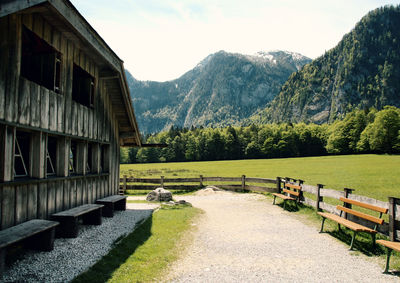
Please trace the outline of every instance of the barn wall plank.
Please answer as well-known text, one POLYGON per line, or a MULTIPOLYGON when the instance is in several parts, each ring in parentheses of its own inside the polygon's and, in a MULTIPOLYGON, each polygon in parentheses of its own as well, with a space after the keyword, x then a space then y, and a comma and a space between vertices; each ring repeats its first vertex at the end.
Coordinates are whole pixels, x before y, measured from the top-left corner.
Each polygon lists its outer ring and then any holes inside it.
POLYGON ((52 131, 56 131, 57 129, 57 116, 58 118, 57 111, 57 99, 56 94, 52 91, 50 91, 49 94, 49 111, 48 115, 49 115, 48 119, 49 123, 49 129, 52 131))
POLYGON ((47 219, 47 214, 48 216, 47 209, 47 183, 40 183, 38 186, 38 198, 37 213, 37 217, 40 219, 47 219))
POLYGON ((14 188, 16 192, 16 203, 15 214, 16 220, 15 224, 19 224, 24 222, 27 221, 27 217, 28 197, 28 186, 26 185, 22 185, 24 186, 20 186, 14 187, 14 188))
POLYGON ((37 214, 38 198, 38 184, 30 184, 28 188, 28 201, 27 216, 28 220, 34 219, 37 218, 37 214))
POLYGON ((57 181, 56 184, 55 202, 55 211, 58 212, 63 210, 64 202, 64 182, 62 181, 57 181))
POLYGON ((31 94, 30 101, 30 112, 31 110, 30 117, 31 115, 30 125, 33 127, 40 127, 41 123, 41 105, 40 100, 41 102, 41 91, 39 85, 38 85, 34 83, 30 82, 30 96, 31 94))
POLYGON ((76 180, 71 180, 70 185, 70 207, 72 208, 77 206, 77 193, 76 180))
POLYGON ((49 90, 44 87, 40 87, 41 93, 41 106, 40 104, 41 112, 41 128, 46 129, 50 128, 49 127, 49 90))
POLYGON ((56 212, 56 182, 50 182, 48 183, 47 192, 47 206, 48 212, 47 210, 48 215, 47 216, 49 217, 56 212))
POLYGON ((64 180, 63 188, 63 210, 67 210, 67 209, 71 208, 70 203, 71 192, 70 191, 70 183, 72 183, 68 180, 64 180))
POLYGON ((15 188, 13 187, 4 186, 2 192, 2 206, 1 204, 2 212, 2 219, 1 228, 4 229, 15 225, 15 200, 16 202, 15 195, 15 188))
MULTIPOLYGON (((2 17, 4 18, 0 18, 0 34, 3 34, 0 38, 0 62, 6 62, 8 55, 9 50, 8 49, 8 41, 7 43, 9 25, 8 24, 8 17, 2 17)), ((8 67, 7 69, 7 64, 0 64, 0 119, 4 119, 5 114, 6 92, 6 81, 7 73, 8 67)))

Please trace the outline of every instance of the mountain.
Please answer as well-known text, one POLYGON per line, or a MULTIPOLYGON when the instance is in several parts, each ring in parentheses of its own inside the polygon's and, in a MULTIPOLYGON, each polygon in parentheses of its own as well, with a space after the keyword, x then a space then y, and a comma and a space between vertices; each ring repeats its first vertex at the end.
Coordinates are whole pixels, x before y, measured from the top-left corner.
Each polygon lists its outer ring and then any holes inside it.
POLYGON ((292 73, 298 70, 311 61, 310 59, 297 53, 283 51, 259 52, 254 55, 247 55, 228 53, 223 50, 207 57, 194 68, 175 80, 165 82, 143 81, 138 81, 127 71, 127 78, 137 119, 141 132, 146 133, 158 132, 173 126, 189 128, 193 126, 217 126, 236 125, 256 112, 262 110, 279 92, 282 85, 292 73))
POLYGON ((330 122, 338 118, 343 118, 345 114, 355 109, 366 109, 372 107, 381 109, 386 105, 400 106, 400 6, 386 6, 370 12, 357 23, 354 29, 343 37, 336 47, 330 50, 320 57, 314 60, 299 71, 292 74, 282 88, 279 94, 265 110, 259 112, 250 119, 254 122, 300 122, 298 121, 321 123, 330 122))

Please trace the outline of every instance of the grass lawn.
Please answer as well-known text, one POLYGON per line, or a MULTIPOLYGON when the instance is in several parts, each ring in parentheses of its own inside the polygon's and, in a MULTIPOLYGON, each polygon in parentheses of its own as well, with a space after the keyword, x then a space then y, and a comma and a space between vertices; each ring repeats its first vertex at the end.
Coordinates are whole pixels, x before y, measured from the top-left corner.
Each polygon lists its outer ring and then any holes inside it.
POLYGON ((174 262, 182 251, 190 242, 190 238, 187 232, 193 228, 192 224, 201 211, 190 206, 183 206, 182 205, 172 207, 164 206, 129 235, 117 242, 109 254, 104 257, 87 271, 73 280, 75 282, 156 282, 163 278, 170 263, 174 262))
POLYGON ((237 177, 244 175, 251 177, 277 178, 276 176, 297 178, 305 180, 307 184, 315 185, 319 183, 324 184, 326 188, 341 190, 345 187, 355 189, 354 193, 386 201, 389 196, 400 197, 400 155, 370 155, 353 155, 274 159, 238 160, 232 161, 193 162, 171 163, 133 164, 121 165, 121 176, 125 175, 139 177, 150 177, 157 178, 162 175, 166 177, 198 177, 199 175, 208 176, 237 177))

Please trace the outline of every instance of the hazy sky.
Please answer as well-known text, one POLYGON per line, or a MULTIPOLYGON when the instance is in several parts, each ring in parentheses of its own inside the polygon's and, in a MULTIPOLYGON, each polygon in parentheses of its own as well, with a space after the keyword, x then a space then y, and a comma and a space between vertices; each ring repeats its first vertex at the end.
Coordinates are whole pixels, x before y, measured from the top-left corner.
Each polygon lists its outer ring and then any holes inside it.
POLYGON ((222 50, 252 55, 258 51, 283 50, 298 52, 313 59, 332 48, 340 41, 344 34, 349 32, 360 19, 371 10, 389 4, 400 4, 400 1, 370 0, 201 0, 71 0, 74 5, 124 62, 125 67, 139 80, 148 80, 163 81, 177 78, 194 67, 209 54, 222 50))

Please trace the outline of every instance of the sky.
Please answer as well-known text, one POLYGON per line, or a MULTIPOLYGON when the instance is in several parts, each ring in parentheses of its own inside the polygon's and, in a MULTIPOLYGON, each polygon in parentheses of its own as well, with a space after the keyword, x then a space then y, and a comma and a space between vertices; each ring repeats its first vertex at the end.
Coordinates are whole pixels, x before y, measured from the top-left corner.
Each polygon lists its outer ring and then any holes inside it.
POLYGON ((389 4, 398 5, 400 1, 385 0, 240 0, 77 0, 70 0, 74 5, 99 34, 124 62, 124 66, 137 80, 165 81, 175 79, 193 68, 208 55, 223 50, 234 53, 253 54, 260 51, 283 50, 297 52, 314 59, 335 46, 342 38, 344 34, 348 33, 363 16, 373 9, 389 4))

